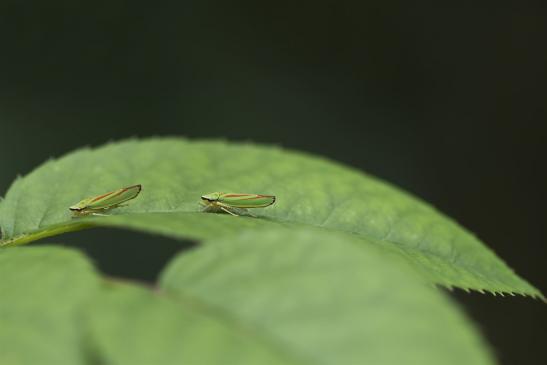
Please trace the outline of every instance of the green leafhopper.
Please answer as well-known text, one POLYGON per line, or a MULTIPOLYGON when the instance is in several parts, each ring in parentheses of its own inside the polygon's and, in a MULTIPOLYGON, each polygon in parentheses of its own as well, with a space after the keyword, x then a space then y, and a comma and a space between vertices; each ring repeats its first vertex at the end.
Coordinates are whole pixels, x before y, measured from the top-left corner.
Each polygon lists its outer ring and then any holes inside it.
POLYGON ((271 205, 275 202, 276 197, 272 195, 248 194, 215 192, 213 193, 206 194, 201 197, 201 201, 205 211, 210 210, 221 210, 235 216, 239 216, 235 211, 248 208, 262 208, 271 205))
POLYGON ((84 199, 69 208, 76 216, 83 216, 91 214, 97 215, 101 212, 118 207, 121 204, 138 196, 142 188, 140 184, 138 184, 113 191, 105 194, 84 199))

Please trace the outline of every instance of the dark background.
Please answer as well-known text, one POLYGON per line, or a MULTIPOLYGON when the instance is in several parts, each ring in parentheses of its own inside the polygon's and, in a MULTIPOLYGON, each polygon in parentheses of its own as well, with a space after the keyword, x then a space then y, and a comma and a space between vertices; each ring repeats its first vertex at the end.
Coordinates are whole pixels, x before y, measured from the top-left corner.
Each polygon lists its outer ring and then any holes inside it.
MULTIPOLYGON (((425 199, 477 234, 522 276, 546 292, 546 173, 545 164, 547 128, 547 3, 543 1, 475 2, 443 5, 418 1, 247 2, 237 1, 26 1, 4 0, 0 3, 0 195, 17 174, 24 174, 49 157, 61 155, 77 147, 133 136, 182 135, 193 137, 215 137, 271 143, 324 155, 375 174, 425 199)), ((546 305, 528 298, 502 298, 458 291, 453 294, 483 331, 503 364, 542 364, 545 343, 546 305)), ((96 230, 69 234, 49 241, 64 241, 88 251, 103 271, 114 275, 151 280, 180 243, 122 231, 96 230), (132 251, 129 258, 120 255, 132 251)))

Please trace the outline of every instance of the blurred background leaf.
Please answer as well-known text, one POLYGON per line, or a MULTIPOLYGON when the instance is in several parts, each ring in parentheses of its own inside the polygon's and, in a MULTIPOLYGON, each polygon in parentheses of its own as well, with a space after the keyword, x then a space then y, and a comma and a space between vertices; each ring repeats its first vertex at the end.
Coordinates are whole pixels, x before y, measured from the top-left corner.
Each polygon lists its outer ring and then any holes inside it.
POLYGON ((449 302, 438 291, 424 285, 421 279, 403 260, 376 247, 332 233, 310 230, 262 230, 250 231, 236 237, 212 239, 210 243, 174 259, 162 275, 161 287, 178 298, 211 308, 222 316, 240 324, 266 342, 273 341, 286 353, 295 355, 306 363, 337 364, 463 364, 486 364, 491 362, 483 344, 449 302))
POLYGON ((363 363, 388 364, 403 362, 407 364, 492 364, 493 360, 481 338, 460 311, 437 290, 429 286, 400 258, 372 245, 362 247, 362 242, 315 230, 268 229, 251 231, 228 238, 212 239, 210 243, 174 259, 161 278, 161 290, 153 290, 125 282, 107 280, 101 284, 86 260, 74 251, 55 247, 30 247, 5 249, 0 252, 0 272, 3 297, 0 318, 1 358, 5 364, 83 364, 94 363, 117 364, 307 364, 359 364, 363 363))
POLYGON ((99 288, 99 281, 90 263, 78 252, 57 247, 34 247, 30 249, 17 248, 0 251, 0 291, 2 295, 0 310, 0 363, 8 365, 24 365, 29 364, 59 365, 64 364, 85 365, 89 363, 84 350, 86 344, 82 337, 83 332, 78 322, 81 307, 99 288))

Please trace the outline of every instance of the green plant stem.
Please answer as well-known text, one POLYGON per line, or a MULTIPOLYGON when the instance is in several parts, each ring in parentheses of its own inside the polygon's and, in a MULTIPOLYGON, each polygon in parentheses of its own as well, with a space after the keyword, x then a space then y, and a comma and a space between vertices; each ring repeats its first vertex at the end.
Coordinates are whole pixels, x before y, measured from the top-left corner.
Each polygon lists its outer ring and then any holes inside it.
POLYGON ((94 224, 88 223, 76 222, 78 223, 66 224, 62 224, 34 231, 27 234, 20 235, 6 240, 0 240, 0 248, 17 246, 26 244, 36 240, 64 233, 70 232, 77 231, 89 228, 94 227, 94 224))

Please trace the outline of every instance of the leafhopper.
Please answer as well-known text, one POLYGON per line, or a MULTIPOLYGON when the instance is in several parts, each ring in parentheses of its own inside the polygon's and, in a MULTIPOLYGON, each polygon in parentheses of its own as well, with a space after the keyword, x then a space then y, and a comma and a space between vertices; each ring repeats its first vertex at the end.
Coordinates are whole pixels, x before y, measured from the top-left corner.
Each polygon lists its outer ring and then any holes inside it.
POLYGON ((248 194, 215 192, 201 196, 201 202, 204 207, 204 211, 213 210, 221 210, 234 216, 238 216, 237 212, 249 208, 262 208, 271 205, 275 202, 276 197, 272 195, 248 194))
POLYGON ((119 189, 105 194, 84 199, 69 208, 76 216, 85 216, 90 214, 97 215, 103 215, 99 213, 118 207, 123 203, 133 199, 138 196, 142 188, 140 184, 119 189))

